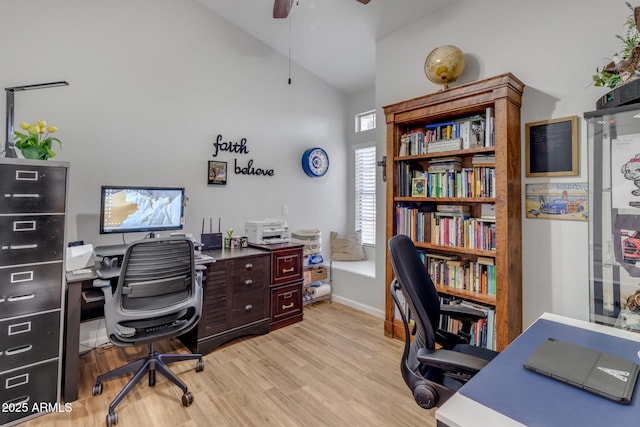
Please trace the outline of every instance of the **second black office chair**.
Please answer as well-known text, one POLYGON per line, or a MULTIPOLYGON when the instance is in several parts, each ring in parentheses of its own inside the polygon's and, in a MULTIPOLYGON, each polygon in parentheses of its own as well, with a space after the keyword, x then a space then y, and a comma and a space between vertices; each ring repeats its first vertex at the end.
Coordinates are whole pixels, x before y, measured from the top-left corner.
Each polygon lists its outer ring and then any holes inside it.
POLYGON ((401 363, 402 376, 413 394, 417 404, 426 409, 438 406, 445 401, 468 380, 499 353, 493 351, 466 344, 467 335, 470 324, 486 316, 483 312, 468 307, 452 305, 442 305, 435 287, 411 239, 405 235, 396 235, 389 240, 389 249, 391 261, 395 276, 390 289, 394 301, 400 312, 403 322, 405 334, 405 345, 401 363), (446 314, 463 322, 465 331, 461 334, 448 333, 437 329, 441 314, 446 314), (412 326, 411 319, 415 322, 412 326))
POLYGON ((202 274, 196 271, 194 259, 194 246, 191 240, 181 237, 147 239, 132 243, 127 247, 116 289, 112 294, 111 282, 97 279, 93 286, 102 288, 105 298, 104 308, 107 334, 113 344, 122 347, 145 344, 149 345, 149 356, 98 376, 92 394, 102 394, 104 380, 135 372, 135 374, 110 404, 106 420, 107 426, 118 423, 118 417, 115 408, 147 373, 150 387, 155 385, 157 371, 183 390, 182 405, 189 406, 193 401, 193 396, 184 383, 167 368, 168 363, 185 360, 197 360, 196 372, 202 371, 204 367, 201 354, 158 354, 155 348, 155 341, 180 335, 192 329, 200 320, 202 307, 202 274))

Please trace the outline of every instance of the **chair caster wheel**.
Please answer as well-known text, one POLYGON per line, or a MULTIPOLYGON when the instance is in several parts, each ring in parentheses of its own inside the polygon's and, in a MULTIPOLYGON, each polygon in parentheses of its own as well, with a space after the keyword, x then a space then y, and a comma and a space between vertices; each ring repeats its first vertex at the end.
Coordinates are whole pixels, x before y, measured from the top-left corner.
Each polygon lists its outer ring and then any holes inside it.
POLYGON ((420 381, 415 387, 413 391, 414 398, 417 404, 424 409, 430 409, 437 405, 439 397, 436 389, 432 385, 425 382, 420 381))
POLYGON ((202 372, 204 369, 204 363, 202 359, 201 359, 197 361, 196 370, 196 372, 202 372))
POLYGON ((93 396, 97 395, 102 394, 103 388, 103 383, 99 382, 95 384, 94 385, 92 389, 92 394, 93 396))
POLYGON ((112 413, 107 414, 106 419, 106 423, 107 427, 111 427, 112 425, 116 425, 118 422, 118 416, 116 412, 115 411, 112 413))
POLYGON ((191 392, 187 391, 182 397, 182 403, 185 407, 189 406, 193 403, 194 397, 193 399, 193 395, 191 392))

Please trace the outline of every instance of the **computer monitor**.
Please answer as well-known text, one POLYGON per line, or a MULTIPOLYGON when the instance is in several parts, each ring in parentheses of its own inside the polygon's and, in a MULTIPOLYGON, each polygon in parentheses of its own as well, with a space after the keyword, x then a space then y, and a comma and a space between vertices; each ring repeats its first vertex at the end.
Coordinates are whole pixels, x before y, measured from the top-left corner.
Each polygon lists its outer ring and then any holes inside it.
POLYGON ((143 232, 155 233, 159 231, 182 230, 184 221, 184 208, 185 192, 184 188, 172 187, 113 186, 101 186, 100 234, 143 232))

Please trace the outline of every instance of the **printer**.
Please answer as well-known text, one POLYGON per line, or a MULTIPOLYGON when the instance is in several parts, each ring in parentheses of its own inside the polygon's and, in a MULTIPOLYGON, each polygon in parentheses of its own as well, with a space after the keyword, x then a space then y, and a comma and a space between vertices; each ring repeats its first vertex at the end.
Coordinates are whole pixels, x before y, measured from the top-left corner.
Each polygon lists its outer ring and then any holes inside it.
POLYGON ((246 221, 245 226, 245 231, 248 242, 258 244, 268 244, 285 243, 290 241, 290 232, 286 221, 278 219, 264 219, 266 220, 250 221, 246 221))

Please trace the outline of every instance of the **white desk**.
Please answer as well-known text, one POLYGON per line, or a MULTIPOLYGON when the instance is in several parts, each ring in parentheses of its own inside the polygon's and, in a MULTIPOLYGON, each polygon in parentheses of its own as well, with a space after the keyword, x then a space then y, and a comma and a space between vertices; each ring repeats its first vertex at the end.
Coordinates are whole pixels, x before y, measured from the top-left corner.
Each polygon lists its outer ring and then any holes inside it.
POLYGON ((576 425, 597 427, 610 425, 636 427, 640 425, 640 379, 630 405, 622 405, 525 370, 521 365, 526 357, 551 331, 555 337, 590 347, 603 347, 596 344, 606 342, 608 347, 598 349, 640 362, 640 334, 556 315, 545 313, 479 373, 436 411, 437 426, 461 427, 468 426, 479 427, 554 426, 567 427, 576 425), (485 389, 486 394, 478 393, 485 389))

